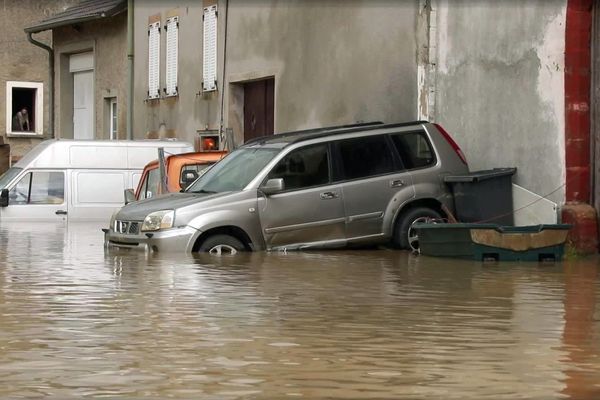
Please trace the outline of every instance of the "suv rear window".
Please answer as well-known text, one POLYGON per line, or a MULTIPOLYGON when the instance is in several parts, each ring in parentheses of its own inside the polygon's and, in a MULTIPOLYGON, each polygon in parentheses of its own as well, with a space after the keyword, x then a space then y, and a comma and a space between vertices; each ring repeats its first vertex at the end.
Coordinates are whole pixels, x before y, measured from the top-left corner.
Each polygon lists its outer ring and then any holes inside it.
POLYGON ((355 179, 395 172, 394 158, 390 147, 384 135, 377 135, 344 140, 337 143, 341 163, 342 173, 342 179, 355 179))
POLYGON ((416 169, 426 167, 434 164, 435 160, 434 153, 426 136, 423 132, 410 132, 391 135, 392 140, 396 148, 404 166, 407 169, 416 169))

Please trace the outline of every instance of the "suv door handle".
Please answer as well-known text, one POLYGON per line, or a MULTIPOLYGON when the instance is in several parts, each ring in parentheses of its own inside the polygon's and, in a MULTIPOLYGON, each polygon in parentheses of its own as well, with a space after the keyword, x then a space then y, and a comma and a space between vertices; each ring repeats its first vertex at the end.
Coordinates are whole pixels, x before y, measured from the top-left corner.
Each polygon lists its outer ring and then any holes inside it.
POLYGON ((397 179, 399 180, 394 180, 390 181, 390 187, 400 187, 405 185, 405 182, 401 179, 397 179))
POLYGON ((320 193, 320 198, 325 200, 329 199, 333 199, 338 197, 338 195, 336 192, 328 191, 330 192, 326 192, 320 193))
POLYGON ((54 213, 57 215, 67 215, 67 211, 63 210, 58 210, 54 213))

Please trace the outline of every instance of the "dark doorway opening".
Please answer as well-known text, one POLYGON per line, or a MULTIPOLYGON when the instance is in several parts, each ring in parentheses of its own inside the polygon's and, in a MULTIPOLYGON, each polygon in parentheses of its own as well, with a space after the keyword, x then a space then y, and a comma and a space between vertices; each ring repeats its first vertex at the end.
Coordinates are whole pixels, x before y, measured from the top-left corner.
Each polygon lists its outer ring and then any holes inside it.
POLYGON ((244 83, 244 141, 262 136, 273 135, 274 131, 274 78, 266 79, 244 83))
POLYGON ((35 123, 36 100, 37 92, 37 88, 12 88, 12 112, 11 116, 12 120, 12 131, 17 132, 21 131, 28 132, 33 132, 36 130, 35 123))

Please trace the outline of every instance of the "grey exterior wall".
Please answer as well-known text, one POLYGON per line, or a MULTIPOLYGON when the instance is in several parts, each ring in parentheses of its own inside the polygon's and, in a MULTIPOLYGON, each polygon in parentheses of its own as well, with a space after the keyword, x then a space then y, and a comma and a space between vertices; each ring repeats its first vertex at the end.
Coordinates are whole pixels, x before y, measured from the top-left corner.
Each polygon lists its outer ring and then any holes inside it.
MULTIPOLYGON (((0 4, 0 133, 5 137, 6 117, 6 81, 20 81, 43 82, 44 86, 44 110, 43 127, 44 136, 47 135, 49 119, 48 115, 48 101, 49 97, 48 86, 48 52, 28 42, 24 29, 57 12, 63 11, 67 7, 78 2, 74 0, 2 0, 0 4)), ((4 138, 5 142, 11 144, 11 152, 13 156, 20 157, 41 140, 41 138, 4 138)), ((34 35, 34 39, 50 44, 51 36, 49 31, 34 35)))
MULTIPOLYGON (((157 137, 162 124, 165 125, 159 136, 170 136, 193 141, 197 129, 205 129, 207 125, 212 129, 216 129, 220 92, 201 95, 202 79, 202 45, 203 29, 202 18, 203 12, 202 1, 197 0, 179 1, 144 0, 135 2, 134 11, 134 45, 135 49, 134 68, 134 117, 133 124, 134 138, 157 137), (160 44, 160 89, 165 88, 165 44, 166 36, 163 29, 169 12, 179 16, 178 79, 178 96, 151 100, 147 100, 148 82, 148 17, 160 14, 161 27, 160 44)), ((224 35, 218 34, 221 43, 224 35)), ((222 44, 219 48, 222 60, 222 44)), ((222 29, 224 25, 220 24, 218 28, 222 29)))
MULTIPOLYGON (((545 195, 565 183, 564 140, 564 57, 566 1, 560 0, 495 1, 489 0, 439 0, 432 3, 436 13, 436 36, 437 56, 435 83, 435 109, 432 117, 443 125, 457 140, 468 158, 471 169, 486 169, 496 167, 518 167, 515 182, 536 193, 545 195)), ((559 203, 564 202, 564 186, 548 198, 559 203)))
MULTIPOLYGON (((304 128, 369 120, 396 121, 416 119, 416 16, 419 5, 414 1, 304 1, 230 0, 228 9, 226 79, 224 87, 222 77, 226 6, 224 1, 219 1, 218 36, 218 91, 207 94, 201 94, 202 74, 202 1, 174 1, 167 4, 159 0, 146 0, 135 4, 135 76, 134 127, 135 137, 155 135, 163 123, 167 133, 191 141, 201 129, 220 129, 221 95, 224 95, 223 128, 233 127, 237 142, 241 141, 243 126, 243 98, 239 96, 239 83, 266 77, 275 77, 275 132, 304 128), (180 17, 179 46, 179 97, 147 101, 148 40, 147 31, 148 17, 160 13, 163 26, 168 12, 176 8, 180 17)), ((161 35, 161 87, 164 87, 164 55, 165 35, 161 35)))
POLYGON ((105 18, 73 26, 60 27, 53 30, 53 37, 55 52, 55 100, 56 104, 55 133, 57 137, 68 138, 73 138, 73 78, 69 71, 69 55, 91 50, 94 54, 94 96, 95 118, 95 139, 109 139, 108 118, 106 114, 106 98, 117 97, 118 130, 118 139, 126 139, 127 81, 127 13, 123 12, 111 18, 105 18))

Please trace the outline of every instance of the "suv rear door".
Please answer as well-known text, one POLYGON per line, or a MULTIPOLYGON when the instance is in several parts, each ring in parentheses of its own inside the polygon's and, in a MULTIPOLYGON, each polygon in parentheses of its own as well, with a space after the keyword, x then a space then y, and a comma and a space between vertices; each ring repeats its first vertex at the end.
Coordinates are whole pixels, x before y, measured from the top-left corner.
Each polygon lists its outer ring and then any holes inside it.
POLYGON ((397 153, 393 148, 393 144, 388 135, 380 134, 336 141, 334 145, 334 158, 336 159, 335 180, 340 182, 341 190, 343 195, 346 220, 346 235, 349 240, 364 239, 382 236, 385 232, 385 221, 389 221, 399 207, 407 201, 414 197, 415 193, 410 174, 405 170, 397 153))
POLYGON ((311 246, 345 244, 345 220, 342 195, 339 185, 332 184, 329 143, 320 143, 299 148, 292 151, 280 160, 270 172, 267 179, 284 178, 284 191, 267 197, 259 205, 260 218, 267 248, 295 247, 304 245, 311 246))

